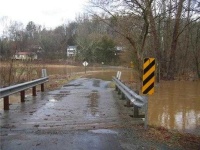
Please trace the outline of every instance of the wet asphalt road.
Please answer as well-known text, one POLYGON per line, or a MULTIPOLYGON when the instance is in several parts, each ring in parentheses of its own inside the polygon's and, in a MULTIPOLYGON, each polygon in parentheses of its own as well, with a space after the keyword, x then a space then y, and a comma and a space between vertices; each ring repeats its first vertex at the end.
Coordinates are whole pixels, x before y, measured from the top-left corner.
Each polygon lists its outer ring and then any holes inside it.
POLYGON ((170 149, 162 145, 154 145, 155 143, 144 141, 130 128, 134 124, 144 123, 141 118, 131 118, 132 110, 124 107, 124 101, 120 100, 114 89, 108 87, 109 82, 96 79, 81 78, 73 81, 66 85, 65 85, 60 89, 43 93, 37 93, 37 97, 28 96, 25 103, 11 105, 9 111, 0 111, 0 115, 1 123, 0 121, 1 131, 0 142, 2 150, 40 150, 44 149, 53 150, 57 149, 66 150, 119 150, 150 149, 154 148, 159 149, 170 149))

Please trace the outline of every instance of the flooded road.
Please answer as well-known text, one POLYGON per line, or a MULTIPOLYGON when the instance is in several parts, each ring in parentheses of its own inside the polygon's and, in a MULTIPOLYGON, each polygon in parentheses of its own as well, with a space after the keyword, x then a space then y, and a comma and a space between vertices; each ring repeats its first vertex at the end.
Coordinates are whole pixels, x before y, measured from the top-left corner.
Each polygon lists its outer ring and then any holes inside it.
MULTIPOLYGON (((1 129, 0 136, 0 146, 2 150, 23 150, 32 149, 36 150, 45 149, 53 150, 56 149, 79 150, 81 149, 86 150, 90 149, 101 150, 127 150, 150 149, 155 149, 178 150, 177 147, 173 147, 169 146, 164 143, 157 142, 145 139, 141 135, 141 130, 144 131, 143 127, 135 129, 135 125, 144 124, 143 118, 132 118, 133 112, 132 108, 124 107, 125 101, 120 99, 120 96, 110 86, 111 82, 93 78, 80 78, 70 82, 59 89, 52 91, 41 93, 37 93, 37 97, 27 96, 25 99, 26 103, 20 103, 12 104, 9 111, 0 110, 0 125, 1 129)), ((162 106, 169 104, 159 101, 161 105, 158 107, 158 103, 153 109, 160 110, 158 113, 151 114, 152 104, 149 104, 150 116, 149 118, 151 123, 151 118, 161 114, 161 118, 165 118, 168 111, 162 116, 163 109, 169 109, 162 106), (162 108, 162 109, 156 109, 157 108, 162 108)), ((173 106, 174 110, 180 111, 183 110, 183 105, 175 103, 176 105, 180 105, 180 107, 173 106)), ((155 102, 156 93, 154 98, 150 99, 153 102, 155 102)), ((197 115, 195 119, 199 119, 197 115)), ((178 149, 185 149, 183 148, 178 148, 178 149)))
MULTIPOLYGON (((162 81, 155 86, 155 93, 151 96, 149 96, 149 111, 148 109, 149 117, 149 125, 161 126, 165 127, 169 129, 198 134, 200 135, 200 81, 162 81)), ((89 67, 86 77, 89 78, 94 78, 101 79, 107 81, 111 81, 113 76, 115 76, 117 71, 122 71, 122 75, 121 77, 123 81, 136 81, 135 78, 136 74, 128 68, 123 68, 115 67, 111 68, 101 67, 95 69, 94 67, 89 67)), ((102 115, 98 113, 99 100, 98 102, 99 96, 99 91, 95 91, 95 87, 94 90, 89 94, 84 96, 91 101, 87 102, 88 109, 84 113, 89 117, 102 115)), ((58 73, 63 74, 68 73, 73 74, 79 71, 84 71, 84 67, 69 67, 65 66, 60 68, 49 68, 48 74, 54 74, 58 73)), ((56 101, 56 96, 55 96, 49 101, 56 101)), ((2 100, 0 104, 2 110, 2 100)), ((99 81, 96 81, 97 86, 99 81)), ((58 99, 60 97, 57 95, 58 99)), ((62 94, 59 95, 62 96, 62 94)))
POLYGON ((139 136, 134 131, 129 129, 134 125, 143 123, 142 118, 131 118, 130 116, 133 112, 125 107, 116 92, 114 92, 112 88, 109 88, 109 81, 105 81, 98 79, 81 78, 71 82, 56 90, 44 93, 40 93, 35 97, 27 97, 25 103, 19 104, 11 105, 9 111, 0 111, 0 125, 1 129, 0 136, 0 146, 2 150, 7 150, 46 149, 52 150, 56 149, 79 150, 81 149, 86 150, 90 149, 101 150, 108 150, 112 149, 117 150, 121 150, 125 149, 129 150, 153 147, 153 146, 143 142, 137 138, 139 136))

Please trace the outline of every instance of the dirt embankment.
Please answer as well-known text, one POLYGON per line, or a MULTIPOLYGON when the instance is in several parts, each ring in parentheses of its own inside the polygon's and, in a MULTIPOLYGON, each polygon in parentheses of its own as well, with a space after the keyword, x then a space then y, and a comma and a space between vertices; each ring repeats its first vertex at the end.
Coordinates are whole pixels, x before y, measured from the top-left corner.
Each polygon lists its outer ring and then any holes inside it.
POLYGON ((148 126, 148 130, 145 131, 143 125, 136 125, 135 127, 134 125, 134 130, 138 130, 137 131, 142 138, 152 141, 160 143, 164 143, 173 148, 189 150, 200 150, 200 136, 198 136, 186 133, 181 133, 177 131, 172 131, 167 129, 163 127, 148 126))

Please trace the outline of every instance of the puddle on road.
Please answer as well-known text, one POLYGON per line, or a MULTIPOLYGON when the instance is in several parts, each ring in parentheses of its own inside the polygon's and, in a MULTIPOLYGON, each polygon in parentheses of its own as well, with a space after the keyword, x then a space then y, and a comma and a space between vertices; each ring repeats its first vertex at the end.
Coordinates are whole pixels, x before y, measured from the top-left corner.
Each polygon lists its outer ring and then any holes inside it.
POLYGON ((49 101, 52 102, 59 102, 57 101, 62 100, 63 97, 65 97, 70 94, 70 91, 59 91, 59 93, 49 93, 49 101))
POLYGON ((90 95, 86 97, 89 98, 87 106, 87 111, 86 116, 89 118, 94 117, 98 117, 99 115, 98 104, 99 94, 98 96, 98 91, 94 90, 90 93, 90 95))
POLYGON ((70 91, 60 91, 59 94, 68 95, 70 94, 70 91))
POLYGON ((55 95, 53 96, 49 96, 49 100, 47 101, 53 102, 57 102, 61 100, 63 100, 61 99, 65 96, 61 95, 55 95))
POLYGON ((57 102, 59 101, 53 98, 50 98, 49 101, 52 102, 57 102))
POLYGON ((63 87, 67 87, 74 86, 81 86, 81 84, 65 84, 67 85, 63 85, 63 87))
POLYGON ((96 79, 94 79, 93 82, 93 86, 96 87, 100 87, 100 80, 96 79))
POLYGON ((118 132, 112 130, 106 129, 99 129, 95 130, 89 130, 89 132, 103 134, 118 134, 118 132))

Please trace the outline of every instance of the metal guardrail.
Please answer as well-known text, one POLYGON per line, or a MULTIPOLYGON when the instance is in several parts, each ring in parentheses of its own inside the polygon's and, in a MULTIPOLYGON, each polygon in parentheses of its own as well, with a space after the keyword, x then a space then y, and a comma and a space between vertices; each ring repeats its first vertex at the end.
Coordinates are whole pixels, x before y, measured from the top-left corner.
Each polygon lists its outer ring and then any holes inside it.
POLYGON ((31 81, 15 85, 3 88, 0 89, 0 98, 4 98, 4 110, 9 110, 9 96, 18 92, 21 92, 21 102, 24 102, 25 94, 25 90, 32 88, 32 92, 33 96, 36 96, 36 87, 37 85, 41 85, 41 91, 44 91, 44 83, 49 81, 47 80, 50 78, 46 77, 45 77, 31 81))
POLYGON ((127 98, 135 105, 136 105, 136 106, 141 108, 142 107, 147 103, 147 99, 146 96, 141 96, 139 95, 135 92, 129 88, 119 80, 115 77, 113 77, 113 81, 114 81, 116 85, 125 96, 127 98))
POLYGON ((37 79, 32 81, 27 82, 15 85, 3 88, 0 89, 0 98, 4 98, 5 97, 16 93, 27 89, 31 88, 40 84, 42 84, 48 81, 49 78, 48 77, 44 77, 44 78, 37 79))
POLYGON ((144 128, 147 129, 148 115, 148 97, 146 96, 142 96, 138 94, 134 91, 132 90, 120 81, 121 76, 121 72, 119 71, 118 70, 116 77, 113 77, 113 80, 116 86, 116 90, 123 95, 121 96, 127 100, 127 106, 131 106, 130 103, 130 102, 133 103, 134 111, 134 115, 132 116, 137 117, 139 117, 139 110, 137 109, 141 108, 144 108, 145 110, 145 116, 144 114, 145 119, 144 128))

